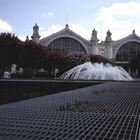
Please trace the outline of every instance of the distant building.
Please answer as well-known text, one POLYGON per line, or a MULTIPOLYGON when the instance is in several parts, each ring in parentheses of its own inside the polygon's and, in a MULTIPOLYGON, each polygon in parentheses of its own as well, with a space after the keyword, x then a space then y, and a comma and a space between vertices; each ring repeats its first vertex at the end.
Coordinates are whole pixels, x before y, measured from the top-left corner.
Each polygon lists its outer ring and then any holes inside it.
MULTIPOLYGON (((105 41, 99 42, 98 38, 97 37, 97 31, 94 29, 93 29, 90 40, 88 40, 82 37, 76 33, 71 30, 70 29, 68 24, 66 24, 65 28, 60 31, 53 34, 42 39, 40 39, 39 30, 39 28, 36 23, 35 26, 33 28, 33 34, 31 37, 35 42, 40 43, 46 46, 50 51, 54 52, 67 53, 67 54, 72 53, 81 53, 98 55, 98 54, 103 56, 108 59, 112 60, 115 64, 123 66, 129 73, 131 70, 129 65, 131 60, 137 56, 138 52, 140 52, 140 38, 137 34, 136 36, 135 30, 132 31, 132 34, 131 34, 126 37, 116 41, 113 41, 111 37, 112 33, 109 31, 107 31, 105 41)), ((138 72, 136 71, 138 70, 133 70, 134 73, 138 72)))

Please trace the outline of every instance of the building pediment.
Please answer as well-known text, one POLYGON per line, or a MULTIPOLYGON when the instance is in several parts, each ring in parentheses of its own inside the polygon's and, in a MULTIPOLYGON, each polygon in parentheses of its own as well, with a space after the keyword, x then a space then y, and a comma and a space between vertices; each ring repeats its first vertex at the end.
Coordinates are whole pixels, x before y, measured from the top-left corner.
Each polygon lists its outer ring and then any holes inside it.
POLYGON ((135 29, 134 31, 133 29, 132 34, 128 35, 128 36, 121 39, 113 42, 113 47, 116 48, 116 47, 122 45, 120 44, 125 44, 125 43, 133 41, 136 42, 140 42, 140 37, 135 33, 135 29))
POLYGON ((89 46, 90 45, 90 41, 87 40, 81 36, 69 29, 69 27, 67 23, 65 27, 65 28, 60 31, 57 32, 51 35, 40 40, 41 43, 47 45, 52 41, 58 38, 65 37, 70 37, 75 39, 78 40, 82 41, 86 46, 89 46))
POLYGON ((131 34, 125 38, 127 39, 130 40, 128 39, 136 40, 140 40, 140 38, 136 33, 135 35, 135 30, 133 30, 132 34, 131 34))
POLYGON ((133 34, 131 34, 126 37, 116 41, 114 41, 112 45, 113 49, 114 56, 116 56, 117 53, 120 48, 120 47, 129 42, 136 42, 140 43, 140 38, 135 32, 135 30, 133 30, 132 33, 133 34))

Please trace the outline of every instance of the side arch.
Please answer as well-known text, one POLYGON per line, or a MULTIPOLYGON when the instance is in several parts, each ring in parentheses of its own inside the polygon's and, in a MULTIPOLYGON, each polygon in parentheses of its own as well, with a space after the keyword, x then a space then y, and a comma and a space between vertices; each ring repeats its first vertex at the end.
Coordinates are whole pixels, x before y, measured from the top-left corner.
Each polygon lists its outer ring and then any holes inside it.
POLYGON ((135 77, 138 73, 138 70, 136 68, 132 67, 131 63, 137 56, 139 52, 140 54, 140 42, 138 41, 129 41, 131 42, 127 42, 120 46, 116 54, 115 61, 116 64, 121 66, 130 74, 135 77))
POLYGON ((133 40, 128 39, 130 40, 126 40, 122 42, 119 44, 114 52, 114 58, 116 62, 116 57, 118 52, 121 48, 122 47, 126 44, 129 43, 134 42, 135 43, 139 43, 140 45, 140 40, 136 40, 132 39, 133 40))

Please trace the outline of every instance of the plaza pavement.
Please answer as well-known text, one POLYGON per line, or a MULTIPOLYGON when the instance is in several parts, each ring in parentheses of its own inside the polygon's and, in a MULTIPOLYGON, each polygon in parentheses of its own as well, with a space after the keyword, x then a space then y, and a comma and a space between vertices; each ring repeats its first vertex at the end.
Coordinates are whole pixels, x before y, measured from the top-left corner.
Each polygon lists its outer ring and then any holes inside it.
POLYGON ((140 82, 110 82, 108 83, 102 84, 75 90, 68 91, 46 96, 36 98, 13 103, 8 104, 0 106, 0 140, 139 140, 140 118, 140 82))

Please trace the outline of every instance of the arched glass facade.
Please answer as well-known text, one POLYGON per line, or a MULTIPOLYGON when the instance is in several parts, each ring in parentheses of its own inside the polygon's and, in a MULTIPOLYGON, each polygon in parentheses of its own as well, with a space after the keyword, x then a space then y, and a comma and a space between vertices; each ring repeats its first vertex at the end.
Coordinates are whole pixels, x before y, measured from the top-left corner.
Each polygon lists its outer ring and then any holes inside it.
POLYGON ((54 52, 67 53, 65 54, 72 53, 82 53, 86 54, 86 50, 84 48, 79 42, 72 38, 64 37, 60 38, 59 38, 53 41, 48 45, 47 49, 50 51, 54 52))
POLYGON ((129 62, 128 63, 132 60, 137 56, 138 52, 140 52, 140 43, 136 42, 129 42, 125 44, 121 46, 121 47, 118 51, 116 57, 116 61, 123 62, 121 63, 125 62, 129 62))

